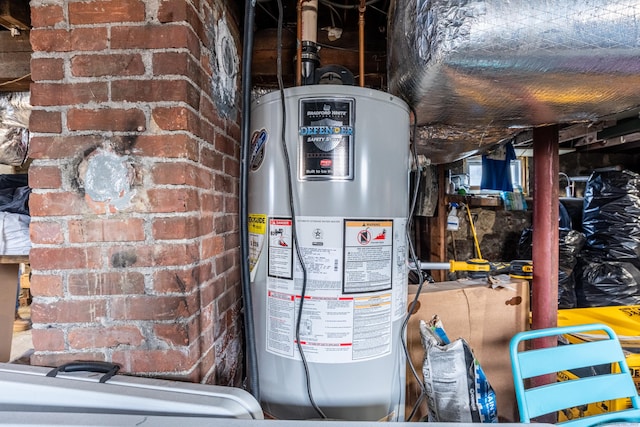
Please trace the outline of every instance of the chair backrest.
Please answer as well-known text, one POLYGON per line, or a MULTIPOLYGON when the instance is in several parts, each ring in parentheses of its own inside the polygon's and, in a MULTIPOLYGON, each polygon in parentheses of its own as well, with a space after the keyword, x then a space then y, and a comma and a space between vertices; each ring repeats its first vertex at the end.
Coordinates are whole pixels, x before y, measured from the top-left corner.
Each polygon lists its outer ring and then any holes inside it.
POLYGON ((590 426, 603 423, 628 422, 640 422, 640 401, 621 346, 615 333, 610 327, 602 324, 587 324, 526 331, 518 333, 510 341, 510 352, 514 382, 521 422, 528 423, 534 418, 545 414, 556 413, 561 410, 597 402, 626 398, 630 398, 631 408, 619 411, 592 415, 567 421, 559 424, 575 427, 590 426), (596 370, 591 370, 594 376, 583 376, 576 379, 568 380, 531 388, 527 379, 580 368, 586 368, 599 365, 609 366, 603 374, 597 374, 596 370), (595 339, 554 347, 529 350, 524 350, 527 341, 545 337, 592 332, 605 331, 597 334, 595 339), (613 367, 617 364, 619 368, 615 373, 613 367))

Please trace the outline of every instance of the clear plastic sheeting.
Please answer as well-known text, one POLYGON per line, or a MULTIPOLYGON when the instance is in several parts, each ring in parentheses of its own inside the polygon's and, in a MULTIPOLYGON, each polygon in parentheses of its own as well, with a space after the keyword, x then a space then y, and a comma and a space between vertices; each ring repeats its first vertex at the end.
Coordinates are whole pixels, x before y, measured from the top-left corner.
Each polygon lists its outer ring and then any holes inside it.
POLYGON ((590 121, 607 115, 629 110, 640 105, 640 93, 637 89, 640 79, 640 0, 510 0, 395 0, 390 19, 388 50, 389 91, 407 101, 416 111, 418 123, 426 128, 421 131, 421 137, 429 139, 425 152, 435 164, 451 161, 481 147, 509 137, 520 129, 546 124, 590 121))

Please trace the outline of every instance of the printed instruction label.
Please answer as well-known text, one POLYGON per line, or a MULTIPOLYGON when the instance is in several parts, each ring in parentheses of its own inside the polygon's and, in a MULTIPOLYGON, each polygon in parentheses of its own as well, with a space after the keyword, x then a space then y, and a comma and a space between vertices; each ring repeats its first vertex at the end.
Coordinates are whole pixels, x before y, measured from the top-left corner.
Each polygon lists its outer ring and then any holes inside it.
POLYGON ((292 219, 273 218, 269 220, 269 255, 268 276, 288 279, 292 279, 293 275, 293 253, 292 230, 292 219))
POLYGON ((393 235, 393 220, 374 221, 362 220, 345 220, 345 267, 343 288, 345 293, 356 293, 380 291, 392 289, 393 235))
POLYGON ((260 258, 264 244, 267 227, 267 215, 263 214, 249 214, 248 217, 249 251, 249 259, 250 279, 252 282, 255 280, 256 268, 260 258))
MULTIPOLYGON (((394 242, 405 251, 406 245, 402 243, 405 219, 363 220, 348 220, 338 217, 296 217, 297 235, 306 270, 306 286, 299 332, 301 346, 308 361, 318 363, 347 363, 382 357, 392 352, 392 322, 402 317, 397 315, 399 300, 406 297, 406 284, 391 283, 395 280, 406 281, 405 257, 393 253, 394 242), (396 263, 401 260, 403 264, 399 270, 396 263), (363 230, 368 230, 370 238, 364 235, 363 230), (373 249, 363 251, 362 246, 373 249), (404 295, 396 295, 399 289, 404 295), (402 225, 394 226, 394 221, 402 225)), ((291 219, 269 218, 269 274, 267 278, 267 320, 267 352, 300 360, 296 338, 296 322, 302 298, 303 272, 293 246, 286 236, 291 236, 291 219), (286 277, 290 264, 293 268, 292 279, 286 277), (279 239, 283 236, 287 246, 282 246, 279 239)))

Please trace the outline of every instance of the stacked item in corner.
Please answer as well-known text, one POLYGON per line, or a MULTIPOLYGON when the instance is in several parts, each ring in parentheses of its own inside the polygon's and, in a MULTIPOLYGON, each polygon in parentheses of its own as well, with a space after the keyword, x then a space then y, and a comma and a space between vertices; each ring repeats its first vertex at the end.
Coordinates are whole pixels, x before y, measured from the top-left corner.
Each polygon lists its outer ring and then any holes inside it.
POLYGON ((594 307, 636 305, 640 304, 640 174, 627 170, 612 169, 596 171, 588 179, 584 200, 582 228, 586 237, 586 244, 580 253, 576 278, 577 307, 594 307))
POLYGON ((0 174, 0 231, 1 235, 0 242, 0 255, 28 255, 31 247, 29 232, 30 217, 28 203, 31 190, 28 186, 28 179, 26 174, 0 174))

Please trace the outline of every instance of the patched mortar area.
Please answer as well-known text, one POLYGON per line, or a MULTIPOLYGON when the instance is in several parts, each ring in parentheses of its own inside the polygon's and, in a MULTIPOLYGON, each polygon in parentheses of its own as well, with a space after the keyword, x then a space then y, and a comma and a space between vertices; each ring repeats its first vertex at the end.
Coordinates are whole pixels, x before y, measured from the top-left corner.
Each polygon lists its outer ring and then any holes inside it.
POLYGON ((210 63, 211 69, 214 70, 211 79, 212 91, 211 95, 217 110, 223 117, 235 118, 237 83, 237 79, 239 67, 239 59, 235 41, 226 20, 224 13, 219 20, 211 25, 208 31, 208 37, 212 42, 213 48, 210 63))
POLYGON ((135 192, 132 188, 135 171, 128 156, 121 156, 106 149, 97 149, 84 159, 79 166, 78 174, 85 191, 85 198, 90 207, 97 213, 113 213, 127 209, 130 205, 135 192))

